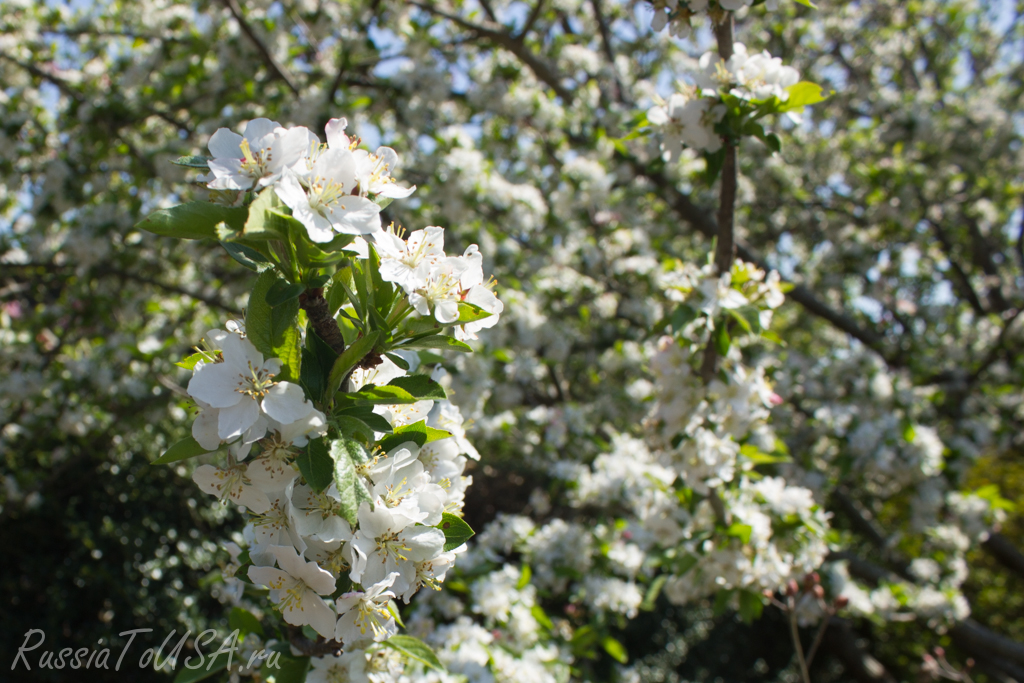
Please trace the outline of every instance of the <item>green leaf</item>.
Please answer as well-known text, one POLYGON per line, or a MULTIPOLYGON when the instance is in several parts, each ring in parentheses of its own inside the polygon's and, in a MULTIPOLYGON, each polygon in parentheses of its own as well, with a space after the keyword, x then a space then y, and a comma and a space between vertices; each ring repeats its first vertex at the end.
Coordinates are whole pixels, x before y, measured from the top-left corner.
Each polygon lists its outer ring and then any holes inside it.
POLYGON ((329 311, 332 316, 347 302, 353 302, 358 317, 362 317, 361 309, 359 305, 358 298, 354 293, 355 289, 351 266, 337 270, 333 276, 326 295, 329 311))
POLYGON ((740 451, 743 456, 755 464, 775 464, 785 462, 789 462, 790 458, 784 455, 772 455, 762 451, 752 444, 746 444, 741 447, 740 451))
POLYGON ((387 386, 396 387, 403 389, 416 398, 420 400, 445 400, 447 395, 443 387, 436 382, 430 379, 429 375, 419 374, 399 377, 391 380, 387 386))
POLYGON ((401 616, 400 610, 397 603, 393 600, 389 600, 387 606, 390 613, 399 627, 404 629, 406 626, 401 616))
POLYGON ((723 357, 727 354, 730 347, 731 339, 727 327, 722 320, 716 327, 713 333, 713 341, 717 352, 719 356, 723 357))
POLYGON ((347 417, 356 419, 364 423, 377 432, 390 433, 393 431, 392 425, 382 415, 375 413, 371 406, 352 406, 335 411, 335 415, 339 417, 347 417))
POLYGON ((716 593, 713 605, 713 613, 717 616, 724 614, 728 609, 734 590, 721 590, 716 593))
POLYGON ((516 587, 517 590, 523 590, 529 583, 532 576, 532 570, 528 564, 523 564, 521 571, 521 575, 516 587))
POLYGON ((644 611, 651 611, 655 608, 657 599, 663 587, 667 580, 668 576, 663 573, 654 579, 646 591, 644 598, 639 608, 644 611))
POLYGON ((338 396, 352 402, 355 406, 380 405, 408 404, 417 402, 417 399, 407 392, 397 387, 380 387, 370 384, 364 386, 356 393, 339 394, 338 396))
POLYGON ((197 364, 201 361, 211 362, 212 360, 208 354, 201 352, 196 352, 198 353, 192 354, 181 361, 174 364, 177 366, 189 370, 193 370, 197 364))
POLYGON ((247 337, 250 341, 266 358, 273 352, 272 334, 273 330, 272 309, 266 301, 266 294, 279 279, 274 271, 268 270, 260 274, 256 281, 250 294, 245 314, 246 331, 247 337))
POLYGON ((172 163, 176 165, 191 168, 199 169, 209 171, 209 161, 213 158, 211 157, 196 155, 187 155, 176 158, 172 163))
POLYGON ((902 436, 904 440, 908 443, 912 443, 914 441, 916 434, 913 424, 907 423, 904 428, 902 436))
POLYGON ((274 187, 268 187, 259 194, 256 199, 248 208, 248 212, 243 228, 243 235, 247 238, 257 240, 287 240, 287 227, 280 214, 273 211, 284 206, 274 191, 274 187))
POLYGON ((369 332, 348 346, 337 358, 330 372, 327 383, 327 390, 325 394, 325 401, 329 402, 337 392, 350 373, 373 349, 379 338, 379 332, 369 332))
POLYGON ((202 239, 207 238, 218 239, 216 226, 223 222, 235 230, 240 230, 245 220, 246 209, 238 207, 227 207, 206 202, 194 201, 154 212, 134 227, 159 235, 185 239, 202 239))
POLYGON ((306 390, 308 395, 316 402, 322 402, 331 368, 339 355, 318 336, 310 324, 306 332, 306 342, 302 350, 302 362, 300 376, 300 383, 306 390))
POLYGON ((550 631, 554 628, 554 624, 544 611, 540 605, 534 605, 531 609, 531 613, 537 621, 540 624, 550 631))
POLYGON ((340 435, 362 441, 368 444, 374 443, 376 431, 365 422, 355 417, 343 415, 336 415, 330 418, 329 422, 340 435))
MULTIPOLYGON (((233 656, 226 651, 213 657, 213 652, 202 654, 202 661, 198 654, 189 656, 190 661, 183 660, 182 669, 174 679, 174 683, 193 683, 206 679, 227 668, 229 659, 233 656), (192 669, 188 668, 188 664, 197 668, 192 669)), ((237 653, 234 653, 234 658, 237 659, 237 653)), ((211 644, 218 642, 214 639, 211 644)))
POLYGON ((797 3, 813 9, 819 8, 810 0, 793 0, 797 3))
POLYGON ((256 272, 260 272, 273 265, 271 262, 257 250, 254 248, 240 243, 228 241, 221 241, 220 244, 231 257, 239 263, 248 269, 256 272))
POLYGON ((240 631, 242 635, 253 633, 263 638, 264 636, 264 631, 260 622, 253 614, 241 607, 233 607, 229 615, 229 629, 240 631))
POLYGON ((281 381, 298 381, 300 376, 301 356, 299 331, 297 324, 299 305, 297 298, 274 307, 267 303, 267 294, 277 282, 282 281, 273 270, 266 270, 259 275, 250 295, 245 316, 247 337, 266 358, 279 358, 282 363, 282 370, 277 379, 281 381))
POLYGON ((487 318, 493 315, 489 312, 476 305, 464 302, 458 302, 459 317, 452 325, 460 325, 473 322, 487 318))
POLYGON ((150 463, 154 465, 173 463, 207 453, 211 452, 201 446, 192 436, 188 436, 172 446, 158 458, 150 463))
POLYGON ((739 613, 744 623, 750 624, 762 615, 764 605, 761 595, 745 590, 739 591, 739 613))
POLYGON ((752 332, 752 328, 750 322, 738 311, 734 309, 727 309, 728 314, 739 323, 741 328, 748 334, 752 332))
POLYGON ((357 515, 359 507, 362 502, 372 503, 372 499, 356 469, 356 465, 364 462, 369 458, 361 444, 354 440, 346 437, 342 437, 332 442, 330 448, 330 456, 333 461, 333 475, 339 493, 341 513, 353 527, 357 522, 357 515))
POLYGON ((290 283, 282 279, 277 279, 271 286, 266 295, 266 302, 272 307, 276 307, 299 297, 305 289, 304 285, 290 283))
POLYGON ((407 349, 425 348, 436 349, 449 349, 464 352, 471 352, 474 350, 469 345, 448 336, 440 335, 430 335, 401 344, 398 348, 407 349))
POLYGON ((610 636, 606 636, 601 642, 603 649, 615 660, 622 664, 626 664, 629 660, 627 652, 624 646, 617 640, 610 636))
POLYGON ((749 543, 752 532, 752 527, 749 525, 735 522, 726 531, 727 535, 733 537, 737 538, 745 545, 749 543))
POLYGON ((475 533, 469 525, 462 519, 455 515, 446 512, 442 514, 442 522, 435 527, 439 529, 445 534, 446 542, 444 546, 444 552, 448 552, 457 548, 469 540, 475 533))
POLYGON ((296 459, 296 463, 307 484, 316 492, 322 491, 328 487, 334 478, 334 463, 324 438, 311 439, 306 446, 300 452, 296 459))
POLYGON ((789 94, 788 100, 780 103, 777 110, 781 113, 802 109, 807 106, 812 105, 825 100, 832 92, 826 94, 822 87, 812 82, 806 81, 801 81, 785 89, 789 94))
POLYGON ((690 306, 686 304, 680 304, 672 313, 670 321, 674 332, 678 332, 698 317, 698 312, 690 306))
POLYGON ((382 642, 383 644, 395 650, 435 671, 446 673, 445 669, 431 648, 424 642, 414 637, 406 635, 396 635, 382 642))
POLYGON ((704 173, 704 180, 708 185, 712 185, 718 177, 721 171, 725 158, 725 146, 718 151, 713 153, 704 152, 704 156, 706 161, 706 167, 704 173))
POLYGON ((408 371, 410 367, 409 363, 402 357, 396 354, 390 353, 386 353, 385 356, 403 370, 408 371))
POLYGON ((381 439, 379 445, 386 453, 404 443, 412 441, 421 447, 430 442, 450 437, 451 433, 446 431, 427 426, 425 420, 394 429, 392 434, 381 439))
POLYGON ((310 663, 310 657, 297 658, 286 654, 281 654, 276 668, 270 668, 268 659, 260 669, 261 680, 270 683, 302 683, 306 680, 306 676, 310 663))

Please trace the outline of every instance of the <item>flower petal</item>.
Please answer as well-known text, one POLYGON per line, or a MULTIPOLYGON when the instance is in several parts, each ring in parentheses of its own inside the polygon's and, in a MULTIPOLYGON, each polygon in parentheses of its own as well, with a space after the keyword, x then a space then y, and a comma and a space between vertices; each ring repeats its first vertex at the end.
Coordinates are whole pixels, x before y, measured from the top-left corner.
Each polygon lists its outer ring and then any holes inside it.
POLYGON ((259 419, 259 406, 255 401, 246 396, 235 405, 224 408, 219 411, 218 428, 218 433, 222 440, 231 440, 247 431, 259 419))
POLYGON ((316 410, 305 399, 304 392, 299 385, 289 382, 279 382, 270 388, 262 402, 263 411, 273 419, 283 424, 288 424, 307 417, 311 411, 316 410))

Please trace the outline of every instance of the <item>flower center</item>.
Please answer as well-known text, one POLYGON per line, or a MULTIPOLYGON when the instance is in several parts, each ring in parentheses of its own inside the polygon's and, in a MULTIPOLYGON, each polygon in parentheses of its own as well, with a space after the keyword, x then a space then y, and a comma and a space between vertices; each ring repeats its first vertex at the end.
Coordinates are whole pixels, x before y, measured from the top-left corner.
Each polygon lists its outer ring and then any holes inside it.
POLYGON ((243 139, 240 147, 243 155, 243 159, 241 163, 241 168, 244 173, 255 178, 261 178, 268 174, 269 170, 269 166, 272 158, 272 149, 268 148, 257 153, 252 152, 248 139, 243 139))
POLYGON ((296 579, 294 584, 287 589, 283 593, 279 604, 282 610, 294 609, 303 610, 302 604, 302 600, 309 587, 300 579, 296 579))
POLYGON ((271 387, 277 384, 272 379, 275 375, 263 367, 254 368, 251 362, 248 363, 250 376, 240 375, 239 388, 235 391, 247 395, 254 400, 258 401, 263 399, 269 391, 271 387))
POLYGON ((344 211, 346 206, 337 203, 346 195, 343 184, 317 176, 310 181, 307 187, 309 195, 309 204, 311 209, 326 217, 334 212, 334 206, 338 205, 344 211))

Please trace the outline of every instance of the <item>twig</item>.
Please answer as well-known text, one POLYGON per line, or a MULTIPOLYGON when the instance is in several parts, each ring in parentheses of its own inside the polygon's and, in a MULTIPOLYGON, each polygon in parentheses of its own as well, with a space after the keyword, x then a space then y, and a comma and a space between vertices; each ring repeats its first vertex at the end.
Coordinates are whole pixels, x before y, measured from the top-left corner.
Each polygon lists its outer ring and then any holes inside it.
POLYGON ((807 667, 809 669, 813 662, 814 658, 821 643, 832 616, 828 611, 826 613, 818 630, 812 645, 807 654, 807 667))
POLYGON ((795 605, 795 598, 791 595, 788 600, 788 607, 791 635, 804 683, 811 683, 807 662, 804 656, 803 648, 800 640, 795 605))
POLYGON ((277 61, 268 47, 255 32, 245 19, 237 0, 222 0, 222 4, 228 9, 242 30, 261 54, 267 65, 276 77, 282 80, 295 96, 300 96, 300 91, 292 79, 284 69, 277 61))

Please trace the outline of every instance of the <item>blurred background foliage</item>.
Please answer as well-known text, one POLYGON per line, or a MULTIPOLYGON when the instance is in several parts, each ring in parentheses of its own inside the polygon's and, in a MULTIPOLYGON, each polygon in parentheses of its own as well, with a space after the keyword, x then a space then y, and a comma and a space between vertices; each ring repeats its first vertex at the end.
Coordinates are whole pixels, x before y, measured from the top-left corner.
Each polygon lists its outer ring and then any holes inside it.
MULTIPOLYGON (((204 195, 170 159, 203 151, 212 131, 261 115, 320 131, 328 118, 344 115, 369 144, 386 143, 402 154, 401 179, 420 188, 386 217, 411 228, 446 225, 454 252, 474 241, 492 258, 507 311, 479 367, 457 367, 457 401, 479 426, 471 436, 483 454, 467 504, 467 520, 478 529, 498 512, 575 516, 545 464, 568 452, 585 461, 605 449, 611 429, 636 429, 648 407, 627 390, 643 374, 640 345, 662 313, 650 300, 659 258, 703 259, 713 230, 714 190, 700 181, 704 161, 692 154, 671 167, 660 160, 656 140, 621 141, 634 119, 712 41, 706 27, 685 41, 651 33, 645 4, 602 0, 508 3, 285 0, 39 2, 0 0, 0 457, 4 487, 0 495, 0 661, 6 667, 29 627, 47 632, 47 647, 87 646, 131 628, 152 628, 159 634, 224 624, 224 610, 208 583, 226 558, 218 541, 239 523, 230 509, 210 507, 192 484, 187 467, 155 468, 147 464, 188 430, 191 410, 181 390, 188 373, 174 366, 211 326, 240 315, 245 293, 241 268, 222 251, 144 234, 132 226, 153 208, 204 195), (567 436, 550 433, 554 412, 567 436)), ((857 505, 831 507, 844 551, 893 567, 896 553, 914 557, 922 542, 912 518, 922 492, 880 488, 836 424, 844 410, 867 422, 871 410, 934 426, 947 445, 943 488, 970 491, 996 484, 1002 497, 1024 510, 1024 473, 1020 457, 1024 366, 1017 318, 1023 306, 1021 108, 1024 68, 1019 4, 915 1, 911 2, 822 2, 816 11, 789 2, 741 13, 736 34, 754 49, 767 49, 836 93, 799 122, 782 124, 783 152, 772 157, 756 140, 741 148, 740 256, 775 267, 797 286, 781 314, 776 389, 785 400, 774 420, 808 484, 824 497, 846 490, 857 505), (864 527, 865 518, 887 536, 883 549, 864 527)), ((792 650, 774 609, 749 626, 706 605, 684 610, 662 602, 622 628, 619 637, 651 680, 788 681, 792 650)), ((982 680, 1010 680, 1024 667, 925 625, 852 619, 830 629, 814 680, 915 680, 923 652, 937 645, 953 646, 957 663, 978 659, 982 680), (865 652, 885 675, 857 659, 865 652)), ((983 546, 971 549, 965 586, 975 621, 1019 643, 1024 641, 1024 577, 983 546)), ((999 531, 1012 546, 1024 546, 1021 519, 1013 512, 999 531)), ((579 668, 581 678, 607 679, 612 661, 604 656, 579 668)), ((15 680, 69 680, 58 673, 18 673, 15 680)), ((164 675, 132 671, 135 680, 164 680, 164 675)))

